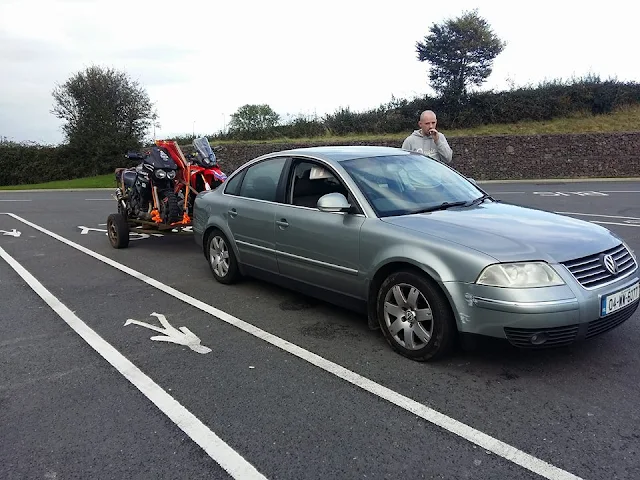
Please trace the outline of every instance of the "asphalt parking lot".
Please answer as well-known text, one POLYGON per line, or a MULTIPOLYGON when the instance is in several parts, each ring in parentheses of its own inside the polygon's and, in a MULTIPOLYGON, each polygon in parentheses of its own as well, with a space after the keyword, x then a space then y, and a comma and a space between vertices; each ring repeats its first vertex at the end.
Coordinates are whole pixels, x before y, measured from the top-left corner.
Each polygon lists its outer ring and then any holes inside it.
MULTIPOLYGON (((116 207, 109 190, 68 192, 0 192, 0 314, 0 479, 128 478, 251 479, 403 478, 510 479, 640 479, 640 368, 640 313, 606 334, 569 349, 528 352, 489 348, 457 352, 442 362, 421 364, 394 354, 379 331, 369 331, 364 317, 252 279, 230 287, 214 282, 203 255, 189 236, 134 235, 128 249, 112 250, 105 233, 106 218, 116 207), (185 327, 201 341, 184 345, 158 339, 163 320, 167 329, 185 327)), ((640 182, 490 183, 481 186, 505 202, 549 210, 603 225, 620 235, 635 251, 640 251, 640 182)), ((175 330, 175 338, 185 339, 185 330, 175 330)))

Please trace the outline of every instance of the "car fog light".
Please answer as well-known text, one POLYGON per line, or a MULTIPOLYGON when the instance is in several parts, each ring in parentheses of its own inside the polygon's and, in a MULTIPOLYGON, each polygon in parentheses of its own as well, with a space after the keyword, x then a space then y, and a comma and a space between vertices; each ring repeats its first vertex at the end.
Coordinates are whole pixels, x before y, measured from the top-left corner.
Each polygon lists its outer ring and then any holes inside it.
POLYGON ((532 344, 536 345, 540 345, 544 343, 548 340, 548 335, 544 332, 540 332, 531 336, 530 341, 532 344))

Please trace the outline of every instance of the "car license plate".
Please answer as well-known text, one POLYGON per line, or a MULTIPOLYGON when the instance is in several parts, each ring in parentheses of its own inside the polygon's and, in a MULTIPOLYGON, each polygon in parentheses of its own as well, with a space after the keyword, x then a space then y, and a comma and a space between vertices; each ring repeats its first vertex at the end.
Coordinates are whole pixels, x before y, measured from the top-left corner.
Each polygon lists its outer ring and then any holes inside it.
POLYGON ((606 316, 632 303, 640 298, 640 284, 637 283, 623 290, 601 297, 601 316, 606 316))

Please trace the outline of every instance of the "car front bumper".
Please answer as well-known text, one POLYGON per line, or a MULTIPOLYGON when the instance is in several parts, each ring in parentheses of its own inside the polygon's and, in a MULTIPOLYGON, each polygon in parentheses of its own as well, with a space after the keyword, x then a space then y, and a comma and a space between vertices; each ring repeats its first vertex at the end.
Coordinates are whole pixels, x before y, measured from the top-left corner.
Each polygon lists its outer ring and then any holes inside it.
POLYGON ((639 307, 639 299, 607 315, 602 315, 601 298, 637 284, 640 280, 637 269, 632 275, 603 287, 591 290, 584 289, 567 272, 561 275, 567 284, 562 286, 530 289, 510 289, 452 282, 445 285, 452 301, 460 332, 504 339, 508 340, 514 346, 525 348, 539 348, 570 345, 575 342, 596 336, 617 327, 630 318, 639 307))

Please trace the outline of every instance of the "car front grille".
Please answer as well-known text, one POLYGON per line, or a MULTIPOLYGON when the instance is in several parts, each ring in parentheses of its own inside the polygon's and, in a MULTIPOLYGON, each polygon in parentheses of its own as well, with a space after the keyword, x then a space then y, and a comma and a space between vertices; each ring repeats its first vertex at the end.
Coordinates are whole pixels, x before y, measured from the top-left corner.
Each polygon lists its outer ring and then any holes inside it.
POLYGON ((602 318, 589 322, 586 335, 586 338, 590 338, 606 332, 622 324, 631 317, 638 307, 639 303, 637 301, 632 304, 625 307, 620 310, 602 318))
POLYGON ((570 345, 575 340, 580 325, 574 324, 566 326, 547 328, 539 328, 535 329, 527 328, 504 327, 505 334, 509 342, 516 347, 525 348, 537 348, 558 347, 570 345), (534 344, 530 341, 534 335, 542 333, 546 334, 547 339, 543 344, 539 345, 534 344))
POLYGON ((625 277, 637 269, 637 265, 631 254, 623 244, 600 253, 564 262, 563 264, 580 284, 587 289, 591 289, 599 287, 617 279, 625 277), (606 268, 602 259, 607 254, 612 255, 616 262, 618 267, 618 272, 615 274, 610 273, 606 268))

